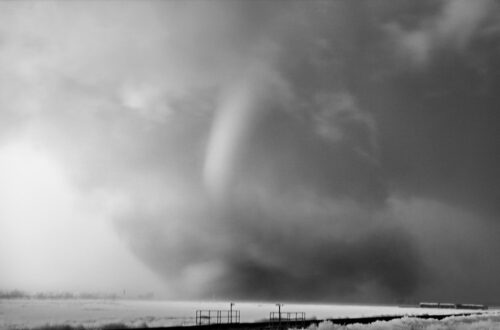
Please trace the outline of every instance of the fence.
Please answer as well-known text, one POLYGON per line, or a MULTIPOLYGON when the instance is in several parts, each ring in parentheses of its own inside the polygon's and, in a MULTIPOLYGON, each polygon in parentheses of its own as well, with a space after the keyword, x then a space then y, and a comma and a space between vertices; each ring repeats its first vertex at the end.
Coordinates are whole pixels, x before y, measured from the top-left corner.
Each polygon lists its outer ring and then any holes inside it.
POLYGON ((240 310, 196 310, 196 325, 224 324, 229 324, 240 323, 240 310))
POLYGON ((291 325, 299 327, 304 327, 305 321, 305 312, 270 312, 270 318, 269 316, 270 324, 271 329, 275 325, 281 325, 279 326, 287 325, 291 325))

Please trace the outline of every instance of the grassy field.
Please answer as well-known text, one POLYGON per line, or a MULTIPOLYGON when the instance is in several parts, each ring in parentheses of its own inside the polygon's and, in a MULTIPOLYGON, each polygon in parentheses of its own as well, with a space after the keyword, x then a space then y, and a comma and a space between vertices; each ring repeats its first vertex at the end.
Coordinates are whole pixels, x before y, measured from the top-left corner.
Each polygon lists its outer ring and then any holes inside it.
MULTIPOLYGON (((67 330, 78 329, 103 329, 113 327, 154 327, 184 325, 195 325, 195 312, 199 309, 229 309, 229 303, 209 302, 183 302, 127 300, 94 300, 74 299, 52 300, 24 299, 5 299, 0 301, 0 329, 7 329, 67 330)), ((453 312, 460 313, 460 310, 430 309, 390 306, 327 305, 307 304, 284 304, 282 311, 289 312, 305 312, 308 319, 314 318, 321 319, 333 318, 390 315, 449 314, 453 312)), ((252 322, 269 319, 269 313, 277 311, 275 304, 269 303, 237 303, 233 308, 241 311, 241 322, 252 322)))

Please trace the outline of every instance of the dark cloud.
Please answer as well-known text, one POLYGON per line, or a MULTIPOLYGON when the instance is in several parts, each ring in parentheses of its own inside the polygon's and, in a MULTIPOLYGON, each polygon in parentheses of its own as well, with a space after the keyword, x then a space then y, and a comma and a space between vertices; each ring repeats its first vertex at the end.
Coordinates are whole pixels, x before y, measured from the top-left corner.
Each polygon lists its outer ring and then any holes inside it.
MULTIPOLYGON (((294 33, 280 35, 279 42, 284 51, 273 67, 291 88, 294 99, 286 111, 274 103, 257 103, 265 110, 240 146, 240 151, 232 166, 233 178, 223 204, 207 206, 217 210, 207 222, 215 226, 205 233, 219 243, 214 251, 197 239, 192 251, 173 249, 188 258, 173 268, 178 270, 187 265, 214 261, 219 270, 199 291, 206 295, 216 293, 223 296, 262 299, 282 298, 295 300, 314 299, 366 299, 369 291, 381 299, 419 297, 418 289, 436 281, 445 281, 440 274, 450 274, 461 254, 451 245, 444 244, 440 247, 447 256, 439 269, 427 266, 435 264, 431 254, 422 259, 421 251, 431 242, 417 233, 427 229, 413 226, 410 233, 385 203, 390 194, 436 199, 481 214, 497 214, 495 181, 498 176, 496 127, 493 110, 496 103, 492 88, 496 83, 483 70, 496 67, 495 60, 489 56, 490 47, 483 45, 474 51, 475 36, 468 34, 467 48, 437 48, 425 56, 426 68, 390 66, 400 61, 398 50, 388 51, 382 47, 392 35, 385 32, 387 8, 382 8, 374 17, 356 6, 342 4, 324 8, 331 15, 345 14, 354 20, 341 19, 339 24, 351 32, 341 33, 319 14, 300 8, 289 16, 307 18, 308 26, 287 22, 294 33), (321 214, 302 213, 292 208, 299 216, 268 201, 271 196, 286 196, 297 191, 316 196, 323 202, 308 206, 321 214), (354 98, 353 106, 343 116, 341 102, 329 104, 333 115, 333 125, 327 126, 328 136, 322 135, 320 126, 329 122, 319 115, 325 107, 318 95, 325 95, 325 91, 354 98), (346 219, 341 219, 331 208, 346 200, 356 205, 343 210, 346 219), (381 228, 373 228, 374 213, 386 213, 388 217, 381 228), (480 60, 483 71, 479 70, 473 59, 480 60), (370 35, 379 37, 374 41, 365 40, 370 35), (356 207, 368 210, 359 214, 356 207), (366 24, 360 17, 369 17, 366 24)), ((442 7, 422 5, 420 14, 410 5, 397 8, 398 18, 408 17, 406 29, 417 29, 447 11, 445 2, 442 7)), ((298 205, 307 198, 299 194, 290 200, 298 205)), ((157 254, 139 246, 138 253, 145 256, 157 254)), ((440 38, 454 38, 456 32, 448 29, 440 38)), ((164 265, 152 264, 161 273, 165 273, 164 265)), ((425 32, 432 39, 433 27, 425 32)), ((202 235, 194 225, 192 232, 202 235)), ((461 296, 447 292, 451 298, 461 296)), ((483 220, 475 220, 480 228, 483 220)), ((461 222, 449 225, 465 226, 461 222)))
POLYGON ((196 2, 129 4, 118 14, 110 4, 40 6, 19 11, 14 17, 35 10, 37 21, 53 24, 38 34, 38 25, 24 21, 9 23, 27 27, 18 36, 4 39, 2 89, 0 102, 5 105, 0 124, 11 129, 0 138, 8 140, 23 132, 60 153, 73 170, 74 181, 85 195, 103 191, 126 202, 112 215, 118 234, 140 260, 162 278, 178 297, 212 297, 238 299, 352 301, 393 301, 397 299, 481 299, 500 271, 493 265, 498 245, 490 236, 482 243, 488 225, 497 224, 499 196, 498 87, 497 5, 484 0, 473 4, 463 1, 299 2, 196 2), (51 14, 64 12, 75 28, 64 35, 51 14), (467 248, 461 249, 454 239, 467 239, 467 248), (481 260, 474 270, 465 265, 472 260, 481 260), (457 293, 470 279, 475 283, 457 293), (29 98, 19 96, 21 89, 29 98))
POLYGON ((333 230, 326 224, 317 225, 318 219, 308 219, 310 223, 302 228, 296 225, 274 231, 268 236, 264 233, 253 234, 250 230, 240 241, 232 255, 227 256, 226 263, 228 271, 222 278, 215 282, 215 290, 227 297, 235 298, 242 296, 252 299, 264 299, 268 300, 279 299, 302 301, 320 300, 327 301, 352 299, 353 295, 359 299, 364 295, 367 300, 372 299, 366 291, 376 288, 385 293, 385 298, 403 297, 412 293, 417 284, 419 261, 411 242, 405 240, 406 234, 396 231, 370 232, 353 242, 314 233, 314 226, 327 232, 333 230), (246 248, 256 245, 271 261, 253 255, 246 248), (398 254, 391 250, 397 246, 398 254))
POLYGON ((389 80, 370 86, 374 90, 371 98, 376 120, 380 130, 380 142, 382 146, 385 171, 397 185, 402 190, 447 201, 454 204, 472 208, 481 213, 498 214, 498 165, 498 112, 499 98, 491 90, 500 82, 471 63, 470 57, 479 59, 487 70, 493 72, 497 70, 499 64, 497 60, 490 57, 491 50, 477 50, 478 55, 466 55, 450 54, 437 57, 424 72, 402 73, 389 80))
POLYGON ((419 282, 423 265, 412 237, 404 230, 394 227, 394 223, 371 218, 370 212, 360 212, 353 209, 358 206, 336 204, 333 210, 323 210, 324 214, 320 214, 318 205, 309 206, 308 212, 291 203, 304 205, 304 198, 289 201, 278 207, 279 201, 245 195, 244 199, 229 206, 217 216, 206 210, 201 212, 191 210, 197 206, 190 205, 177 220, 179 210, 165 210, 159 219, 147 214, 137 214, 140 219, 148 219, 146 223, 133 218, 121 219, 120 227, 135 252, 157 273, 178 285, 177 295, 210 298, 214 295, 220 298, 264 300, 281 299, 299 301, 348 301, 354 299, 367 301, 388 300, 412 296, 419 282), (192 269, 199 273, 200 282, 186 281, 192 269), (180 221, 182 229, 171 230, 171 225, 164 221, 180 221), (169 212, 177 215, 169 217, 169 212))
MULTIPOLYGON (((159 206, 158 214, 141 213, 125 215, 118 223, 120 229, 135 251, 152 269, 172 281, 180 281, 178 295, 192 294, 192 283, 182 281, 193 268, 201 274, 207 274, 193 295, 251 299, 328 300, 368 299, 371 292, 377 292, 378 299, 391 299, 409 296, 417 287, 419 274, 423 266, 411 236, 386 213, 385 202, 387 192, 378 167, 371 158, 358 152, 356 143, 349 139, 333 142, 316 133, 314 122, 299 119, 286 110, 273 108, 271 104, 257 103, 272 108, 260 118, 253 131, 240 146, 243 151, 232 166, 234 174, 222 199, 212 200, 210 194, 191 198, 187 206, 159 206)), ((198 190, 206 191, 202 181, 198 190)))

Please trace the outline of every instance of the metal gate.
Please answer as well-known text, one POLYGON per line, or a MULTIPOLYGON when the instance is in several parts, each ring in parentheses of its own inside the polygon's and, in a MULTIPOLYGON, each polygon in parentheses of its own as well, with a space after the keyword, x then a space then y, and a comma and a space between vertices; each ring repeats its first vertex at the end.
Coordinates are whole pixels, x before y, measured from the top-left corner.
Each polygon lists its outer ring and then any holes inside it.
POLYGON ((229 324, 240 323, 240 310, 196 310, 196 325, 224 324, 229 324))

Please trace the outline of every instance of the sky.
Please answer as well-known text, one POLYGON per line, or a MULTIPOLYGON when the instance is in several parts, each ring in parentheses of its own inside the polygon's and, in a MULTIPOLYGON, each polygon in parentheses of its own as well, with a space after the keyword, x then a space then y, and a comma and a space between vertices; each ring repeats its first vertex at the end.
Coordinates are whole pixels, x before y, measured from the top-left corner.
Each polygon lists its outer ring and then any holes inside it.
POLYGON ((500 4, 489 0, 413 1, 194 1, 2 2, 0 10, 0 288, 45 291, 155 293, 157 297, 172 299, 218 299, 274 301, 387 303, 406 301, 440 301, 482 303, 499 302, 500 250, 500 112, 500 4))

